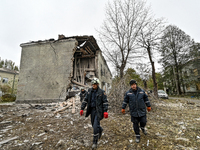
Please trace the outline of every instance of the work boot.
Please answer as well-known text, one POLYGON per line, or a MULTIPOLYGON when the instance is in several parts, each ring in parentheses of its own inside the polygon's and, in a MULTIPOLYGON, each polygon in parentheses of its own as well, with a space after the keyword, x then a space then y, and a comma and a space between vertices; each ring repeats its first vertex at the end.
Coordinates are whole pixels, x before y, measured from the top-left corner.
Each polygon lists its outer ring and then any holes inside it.
POLYGON ((103 129, 102 127, 101 130, 99 133, 99 137, 98 138, 100 139, 102 135, 103 129))
POLYGON ((141 127, 142 132, 146 135, 147 135, 147 132, 145 128, 141 127))
POLYGON ((92 149, 96 149, 97 148, 97 144, 99 135, 95 135, 97 136, 93 136, 93 142, 92 149))
POLYGON ((140 135, 136 135, 136 139, 135 142, 138 143, 140 142, 140 135))
POLYGON ((97 144, 93 144, 92 147, 92 149, 97 149, 97 144))

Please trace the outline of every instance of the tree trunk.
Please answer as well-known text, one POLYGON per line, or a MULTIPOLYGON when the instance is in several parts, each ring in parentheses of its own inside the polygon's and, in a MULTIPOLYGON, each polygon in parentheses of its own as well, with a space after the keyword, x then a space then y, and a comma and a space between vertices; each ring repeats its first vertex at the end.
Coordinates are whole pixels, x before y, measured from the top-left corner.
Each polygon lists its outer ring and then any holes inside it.
POLYGON ((179 96, 181 93, 180 84, 179 73, 178 66, 176 66, 176 77, 178 86, 179 96))
POLYGON ((176 69, 175 67, 175 73, 177 85, 177 94, 180 95, 181 93, 180 85, 179 74, 178 65, 177 61, 176 52, 174 52, 174 57, 175 65, 176 69))
POLYGON ((185 94, 185 85, 183 80, 183 76, 182 69, 180 69, 181 77, 181 82, 183 89, 183 94, 185 94))
POLYGON ((180 94, 178 87, 178 82, 176 74, 174 67, 173 65, 173 71, 175 82, 177 95, 181 95, 180 94))
POLYGON ((155 97, 158 98, 158 94, 157 89, 158 91, 157 86, 157 84, 155 72, 155 68, 154 63, 151 56, 151 47, 149 46, 148 45, 147 49, 150 61, 152 68, 152 77, 154 88, 153 90, 154 94, 155 97))
POLYGON ((121 65, 120 69, 119 67, 120 71, 120 79, 122 79, 124 75, 124 71, 125 65, 121 65))

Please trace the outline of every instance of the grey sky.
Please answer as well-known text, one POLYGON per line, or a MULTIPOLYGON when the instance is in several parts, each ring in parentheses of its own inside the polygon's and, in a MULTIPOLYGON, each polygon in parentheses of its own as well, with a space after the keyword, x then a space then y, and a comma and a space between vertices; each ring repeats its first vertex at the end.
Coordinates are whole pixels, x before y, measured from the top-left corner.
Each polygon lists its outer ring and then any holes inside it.
MULTIPOLYGON (((96 33, 95 28, 98 29, 101 25, 104 18, 105 4, 109 1, 107 0, 37 0, 0 0, 0 21, 1 19, 0 28, 0 57, 3 59, 8 59, 14 61, 19 67, 20 61, 21 49, 19 45, 22 43, 25 43, 31 41, 43 40, 53 38, 57 40, 58 34, 64 34, 65 36, 86 35, 92 35, 96 38, 98 38, 96 33)), ((162 17, 166 18, 169 24, 177 25, 181 29, 193 38, 196 42, 200 42, 200 16, 199 18, 200 10, 200 1, 198 0, 147 0, 147 3, 151 5, 153 11, 156 17, 162 17)))

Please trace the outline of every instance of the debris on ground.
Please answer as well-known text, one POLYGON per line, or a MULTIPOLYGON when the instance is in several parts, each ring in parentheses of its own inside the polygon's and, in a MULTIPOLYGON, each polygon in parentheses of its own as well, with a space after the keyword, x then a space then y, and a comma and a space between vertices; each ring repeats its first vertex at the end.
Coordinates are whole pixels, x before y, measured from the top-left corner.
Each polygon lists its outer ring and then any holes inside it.
MULTIPOLYGON (((33 105, 25 104, 0 105, 0 149, 4 150, 17 149, 45 149, 52 150, 56 149, 60 150, 65 149, 79 149, 90 150, 92 143, 92 136, 93 130, 90 121, 90 117, 84 118, 86 111, 84 111, 84 115, 81 117, 79 113, 81 105, 79 97, 76 96, 65 101, 56 103, 42 104, 33 105), (71 111, 75 109, 75 113, 71 111)), ((109 118, 101 120, 101 125, 104 129, 102 136, 98 143, 98 150, 111 149, 119 150, 124 149, 132 149, 143 150, 147 149, 160 150, 179 149, 198 150, 200 146, 200 120, 199 113, 200 115, 199 103, 191 104, 183 100, 169 99, 167 100, 151 100, 152 106, 152 111, 147 114, 147 124, 146 128, 148 133, 146 136, 141 132, 141 140, 139 144, 135 143, 135 136, 130 118, 129 111, 125 115, 121 114, 120 108, 118 113, 113 113, 111 107, 109 111, 109 118)))

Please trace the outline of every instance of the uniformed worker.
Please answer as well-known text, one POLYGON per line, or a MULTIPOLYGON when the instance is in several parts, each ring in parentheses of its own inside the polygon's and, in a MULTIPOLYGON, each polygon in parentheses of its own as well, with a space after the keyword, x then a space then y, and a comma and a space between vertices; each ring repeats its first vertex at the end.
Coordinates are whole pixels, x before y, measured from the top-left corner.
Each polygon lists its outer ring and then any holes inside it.
POLYGON ((140 141, 140 131, 139 126, 145 135, 147 134, 147 131, 145 130, 146 122, 147 122, 146 115, 146 105, 148 113, 151 109, 151 105, 147 95, 146 95, 145 91, 137 86, 137 82, 136 81, 132 79, 130 82, 131 89, 130 90, 126 92, 122 106, 122 113, 125 114, 125 109, 128 103, 129 105, 130 112, 131 118, 131 122, 133 122, 133 125, 134 131, 136 135, 136 140, 135 140, 138 144, 140 141), (140 127, 139 125, 140 123, 140 127))
POLYGON ((86 90, 82 87, 81 86, 80 96, 79 94, 80 98, 81 103, 86 95, 86 90))
POLYGON ((93 149, 97 148, 97 144, 99 138, 100 140, 102 133, 103 129, 100 125, 100 120, 102 120, 104 118, 108 118, 108 114, 107 112, 108 108, 108 104, 107 97, 105 93, 99 86, 99 79, 95 78, 92 81, 92 88, 89 89, 82 103, 80 113, 81 117, 83 114, 83 112, 86 106, 87 106, 86 117, 91 116, 91 122, 93 129, 93 143, 92 147, 93 149))

